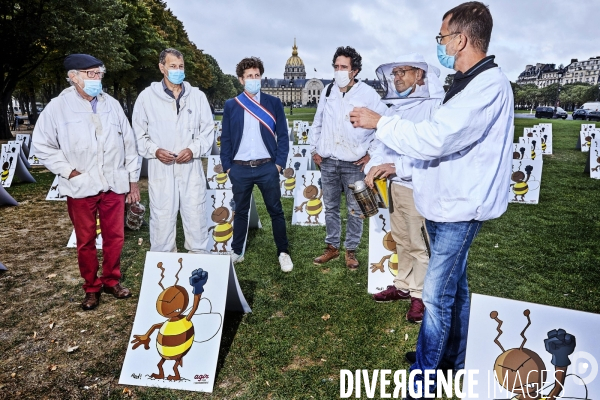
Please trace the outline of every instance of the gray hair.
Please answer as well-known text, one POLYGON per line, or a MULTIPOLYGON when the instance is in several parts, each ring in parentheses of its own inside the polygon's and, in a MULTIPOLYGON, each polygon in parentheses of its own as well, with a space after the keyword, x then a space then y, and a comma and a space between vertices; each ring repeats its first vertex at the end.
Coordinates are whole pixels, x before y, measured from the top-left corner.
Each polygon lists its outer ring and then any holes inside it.
MULTIPOLYGON (((67 72, 67 77, 66 79, 68 83, 72 86, 76 84, 71 80, 70 75, 76 75, 81 71, 73 69, 67 72)), ((99 66, 100 71, 106 73, 106 69, 104 65, 100 65, 102 66, 99 66)))
POLYGON ((159 63, 164 65, 166 62, 166 58, 167 54, 171 54, 172 55, 179 59, 183 59, 183 54, 179 51, 173 48, 167 48, 160 53, 159 59, 159 63))

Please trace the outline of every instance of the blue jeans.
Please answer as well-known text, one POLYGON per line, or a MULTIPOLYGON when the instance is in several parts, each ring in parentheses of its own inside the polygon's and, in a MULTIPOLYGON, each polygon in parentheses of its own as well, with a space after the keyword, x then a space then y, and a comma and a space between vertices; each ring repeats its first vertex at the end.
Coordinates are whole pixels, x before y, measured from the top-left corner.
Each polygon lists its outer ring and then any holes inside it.
MULTIPOLYGON (((470 246, 482 225, 481 221, 443 223, 426 220, 426 227, 429 235, 431 253, 423 290, 423 301, 426 308, 416 346, 416 362, 411 366, 411 370, 437 369, 440 364, 451 366, 456 370, 464 368, 470 306, 469 292, 467 280, 467 257, 470 246)), ((423 382, 423 375, 417 375, 416 379, 423 382)))
POLYGON ((361 209, 348 188, 348 185, 354 183, 359 180, 364 180, 365 176, 361 169, 361 165, 355 165, 351 162, 336 160, 329 158, 323 158, 320 168, 321 172, 321 179, 323 194, 323 200, 325 208, 326 235, 325 242, 339 249, 341 240, 341 222, 340 209, 342 186, 345 192, 348 211, 345 245, 346 250, 355 250, 359 245, 363 230, 363 221, 360 217, 362 214, 361 209))
POLYGON ((281 193, 279 185, 279 174, 275 163, 271 161, 255 167, 233 164, 229 172, 229 178, 232 183, 232 191, 235 204, 232 249, 236 254, 242 254, 244 243, 246 237, 251 196, 255 183, 261 191, 266 208, 271 218, 274 239, 277 249, 277 255, 282 252, 289 253, 285 218, 280 199, 281 193))

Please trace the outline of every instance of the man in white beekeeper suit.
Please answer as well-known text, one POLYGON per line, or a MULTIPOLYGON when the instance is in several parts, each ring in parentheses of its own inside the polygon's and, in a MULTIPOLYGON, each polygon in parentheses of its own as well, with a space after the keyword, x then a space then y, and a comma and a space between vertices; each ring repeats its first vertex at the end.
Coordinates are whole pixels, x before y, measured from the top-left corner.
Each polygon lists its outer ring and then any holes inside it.
POLYGON ((71 86, 50 102, 40 115, 33 133, 33 152, 46 168, 58 176, 60 193, 67 196, 67 209, 76 234, 78 264, 84 283, 83 288, 86 294, 81 306, 86 311, 97 308, 102 290, 120 299, 130 297, 131 291, 120 285, 120 258, 124 240, 124 218, 125 202, 132 203, 141 200, 137 183, 139 172, 135 137, 127 119, 118 101, 102 91, 102 79, 106 71, 102 61, 88 54, 71 54, 65 58, 64 64, 71 86), (102 237, 102 274, 98 278, 99 263, 95 244, 97 235, 97 219, 99 219, 102 237))
POLYGON ((148 159, 148 180, 150 203, 150 231, 151 251, 168 252, 176 252, 176 234, 177 212, 181 213, 185 238, 184 246, 190 253, 205 253, 208 243, 208 233, 205 227, 205 208, 206 182, 200 157, 212 147, 214 125, 209 104, 204 93, 184 80, 184 61, 182 53, 174 49, 168 48, 161 52, 158 65, 163 77, 162 82, 154 82, 140 94, 136 101, 133 112, 133 128, 137 138, 139 155, 148 159))
MULTIPOLYGON (((425 220, 416 209, 413 196, 412 171, 415 160, 398 153, 391 148, 376 140, 377 145, 371 155, 371 159, 365 168, 367 185, 373 187, 373 178, 389 178, 391 233, 396 244, 397 270, 392 284, 379 293, 373 294, 373 299, 378 302, 386 302, 404 300, 412 302, 405 317, 409 322, 418 323, 422 321, 425 308, 422 299, 423 284, 429 260, 428 249, 428 239, 425 226, 425 220)), ((382 65, 376 69, 376 73, 386 93, 382 101, 390 106, 385 115, 400 117, 416 123, 425 120, 429 120, 442 101, 444 94, 442 83, 439 78, 440 70, 436 67, 428 64, 420 54, 409 54, 398 58, 399 61, 382 65)), ((372 272, 383 271, 383 265, 379 263, 372 266, 372 272)))

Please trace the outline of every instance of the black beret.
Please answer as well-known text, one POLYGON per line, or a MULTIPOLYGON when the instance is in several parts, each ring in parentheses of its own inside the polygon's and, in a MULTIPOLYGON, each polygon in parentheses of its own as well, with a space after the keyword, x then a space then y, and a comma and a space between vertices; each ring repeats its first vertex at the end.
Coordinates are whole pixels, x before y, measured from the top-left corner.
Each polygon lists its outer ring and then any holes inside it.
POLYGON ((64 66, 67 71, 72 70, 83 70, 100 66, 104 65, 102 61, 90 55, 86 54, 71 54, 66 57, 64 61, 64 66))

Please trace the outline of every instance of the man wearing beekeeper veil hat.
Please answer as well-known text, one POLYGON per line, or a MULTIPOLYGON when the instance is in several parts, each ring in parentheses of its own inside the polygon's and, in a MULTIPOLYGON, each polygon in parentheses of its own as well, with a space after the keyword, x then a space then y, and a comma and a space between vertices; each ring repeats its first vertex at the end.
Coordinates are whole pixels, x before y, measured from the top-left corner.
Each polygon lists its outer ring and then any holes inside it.
MULTIPOLYGON (((396 243, 398 269, 393 284, 381 292, 373 295, 373 299, 378 302, 387 302, 401 300, 410 300, 411 304, 406 316, 408 322, 418 323, 422 321, 425 308, 422 299, 423 286, 429 259, 427 246, 428 240, 424 219, 416 209, 413 196, 412 171, 414 160, 407 156, 400 154, 376 140, 377 144, 365 169, 366 175, 365 182, 372 187, 374 178, 388 178, 390 182, 390 214, 393 239, 396 243)), ((399 117, 416 123, 428 119, 439 106, 444 96, 444 92, 437 68, 428 64, 420 54, 411 54, 398 57, 398 61, 381 65, 375 70, 385 92, 383 102, 389 105, 386 115, 399 117)))

